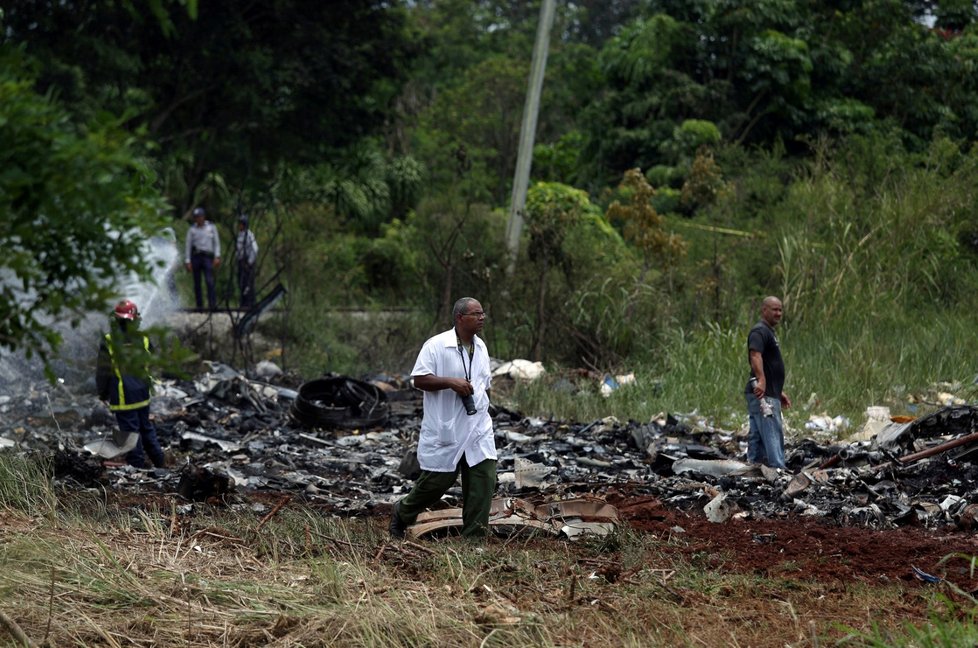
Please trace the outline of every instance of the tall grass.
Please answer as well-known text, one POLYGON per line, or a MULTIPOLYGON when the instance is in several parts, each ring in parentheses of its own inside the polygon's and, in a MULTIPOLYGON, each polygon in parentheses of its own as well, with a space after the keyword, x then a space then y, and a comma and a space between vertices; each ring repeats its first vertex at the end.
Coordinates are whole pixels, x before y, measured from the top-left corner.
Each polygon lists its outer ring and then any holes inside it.
MULTIPOLYGON (((955 395, 970 400, 976 396, 976 369, 969 354, 961 351, 975 346, 973 314, 962 311, 945 311, 934 325, 920 321, 930 314, 901 311, 847 313, 839 320, 821 323, 792 321, 790 309, 778 334, 787 371, 785 390, 792 398, 794 407, 783 411, 790 428, 800 432, 811 416, 847 417, 854 427, 863 424, 867 406, 886 405, 892 414, 922 415, 943 405, 932 399, 938 384, 949 383, 958 387, 955 395)), ((621 387, 606 398, 599 395, 600 376, 572 377, 577 391, 570 391, 568 373, 561 372, 532 384, 516 385, 508 397, 519 411, 556 419, 589 421, 608 416, 644 421, 661 412, 697 413, 728 429, 738 429, 746 420, 743 392, 748 375, 746 340, 750 322, 733 329, 712 325, 696 331, 675 331, 663 345, 662 360, 654 366, 624 367, 636 375, 636 384, 621 387)))
POLYGON ((925 322, 932 314, 925 312, 855 313, 850 319, 803 331, 793 329, 783 342, 792 368, 793 391, 801 400, 812 399, 820 410, 857 419, 868 405, 887 405, 893 414, 922 414, 918 400, 926 400, 938 383, 956 383, 960 385, 957 395, 972 399, 976 368, 967 354, 959 350, 972 347, 975 341, 973 315, 967 312, 943 311, 938 322, 925 322))
POLYGON ((57 510, 58 500, 51 479, 50 461, 40 457, 29 457, 9 452, 0 452, 0 507, 16 510, 32 516, 53 516, 57 510))
POLYGON ((849 633, 838 645, 856 648, 955 648, 959 646, 978 646, 978 623, 976 623, 976 612, 972 607, 963 608, 953 600, 943 595, 938 595, 933 602, 930 618, 924 623, 904 622, 899 628, 886 628, 877 623, 868 631, 863 632, 849 629, 849 633))

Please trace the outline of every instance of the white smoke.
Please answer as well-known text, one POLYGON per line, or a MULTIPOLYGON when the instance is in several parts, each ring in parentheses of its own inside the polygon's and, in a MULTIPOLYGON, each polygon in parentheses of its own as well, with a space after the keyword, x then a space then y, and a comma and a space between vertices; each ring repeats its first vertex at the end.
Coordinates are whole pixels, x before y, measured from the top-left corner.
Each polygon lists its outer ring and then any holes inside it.
MULTIPOLYGON (((143 246, 143 258, 153 270, 151 281, 144 281, 133 273, 121 281, 117 299, 130 299, 137 305, 144 325, 150 326, 162 323, 178 306, 175 290, 172 285, 172 274, 179 260, 179 252, 174 231, 167 227, 161 234, 148 239, 143 246)), ((114 303, 109 305, 109 313, 114 303)))
MULTIPOLYGON (((40 322, 62 334, 62 343, 57 353, 48 359, 57 377, 63 380, 69 388, 77 389, 93 382, 93 369, 101 334, 106 330, 115 303, 122 299, 129 299, 136 303, 145 326, 160 324, 179 306, 173 282, 173 273, 179 260, 179 252, 174 231, 168 227, 160 233, 146 240, 140 253, 152 272, 148 280, 141 279, 134 273, 121 279, 116 296, 101 311, 86 314, 76 328, 65 322, 40 322)), ((22 352, 4 353, 0 360, 0 392, 9 394, 29 390, 33 384, 46 380, 40 358, 27 358, 22 352)))

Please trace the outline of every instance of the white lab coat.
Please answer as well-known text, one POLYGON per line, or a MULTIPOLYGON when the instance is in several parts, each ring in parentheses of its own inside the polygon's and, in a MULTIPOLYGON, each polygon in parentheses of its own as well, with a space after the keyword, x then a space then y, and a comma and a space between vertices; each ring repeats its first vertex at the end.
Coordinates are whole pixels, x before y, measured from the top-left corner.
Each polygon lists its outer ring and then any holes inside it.
MULTIPOLYGON (((489 402, 488 391, 491 385, 491 375, 488 351, 483 340, 474 335, 473 342, 475 346, 470 373, 470 381, 474 389, 473 397, 477 412, 468 416, 459 396, 454 390, 424 391, 422 424, 417 454, 421 469, 434 472, 453 472, 464 453, 468 465, 473 466, 487 459, 497 459, 491 418, 488 412, 489 402)), ((469 366, 468 352, 463 349, 460 355, 456 332, 453 328, 431 338, 425 342, 411 372, 411 376, 433 375, 441 377, 465 377, 463 366, 463 353, 465 367, 469 366)))

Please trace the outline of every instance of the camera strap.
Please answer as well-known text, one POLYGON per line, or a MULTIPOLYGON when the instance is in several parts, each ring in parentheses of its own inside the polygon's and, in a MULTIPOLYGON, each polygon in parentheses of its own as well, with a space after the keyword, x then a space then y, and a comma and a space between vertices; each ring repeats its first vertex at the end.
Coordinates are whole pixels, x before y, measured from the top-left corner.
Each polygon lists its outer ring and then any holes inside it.
POLYGON ((463 350, 464 345, 457 335, 458 349, 463 368, 464 375, 467 381, 471 381, 471 371, 474 353, 474 348, 475 344, 473 338, 471 347, 468 349, 469 363, 468 367, 466 367, 465 360, 465 354, 463 350))

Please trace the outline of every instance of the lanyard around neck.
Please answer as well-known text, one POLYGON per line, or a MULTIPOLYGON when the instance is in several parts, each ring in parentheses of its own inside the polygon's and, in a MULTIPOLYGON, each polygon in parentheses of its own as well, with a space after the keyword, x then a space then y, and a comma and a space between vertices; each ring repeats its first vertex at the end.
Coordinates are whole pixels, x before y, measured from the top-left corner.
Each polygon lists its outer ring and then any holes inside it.
POLYGON ((471 371, 474 353, 475 344, 473 339, 470 347, 468 348, 469 362, 468 368, 466 368, 465 359, 465 354, 463 351, 463 344, 460 338, 457 335, 458 348, 459 354, 461 359, 466 380, 471 382, 471 371))

